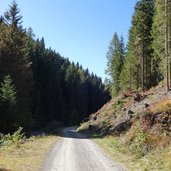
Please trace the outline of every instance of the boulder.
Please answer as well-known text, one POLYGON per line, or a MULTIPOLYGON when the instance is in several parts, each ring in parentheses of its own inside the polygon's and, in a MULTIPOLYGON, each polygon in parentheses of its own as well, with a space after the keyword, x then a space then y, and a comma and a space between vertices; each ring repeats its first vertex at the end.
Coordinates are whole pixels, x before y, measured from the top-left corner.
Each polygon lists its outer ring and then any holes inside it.
POLYGON ((114 123, 116 124, 109 129, 109 134, 119 134, 124 132, 130 129, 131 125, 131 123, 129 119, 126 119, 120 122, 114 123))

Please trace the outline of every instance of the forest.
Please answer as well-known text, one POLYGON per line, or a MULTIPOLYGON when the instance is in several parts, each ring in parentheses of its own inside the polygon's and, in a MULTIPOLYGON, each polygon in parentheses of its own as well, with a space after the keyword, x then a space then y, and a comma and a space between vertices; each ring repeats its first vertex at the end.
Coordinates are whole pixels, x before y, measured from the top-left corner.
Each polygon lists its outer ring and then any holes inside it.
POLYGON ((132 17, 131 26, 129 30, 128 42, 125 47, 124 41, 122 35, 121 37, 116 33, 114 33, 107 52, 107 58, 108 64, 106 72, 109 76, 109 80, 106 80, 108 86, 111 92, 112 96, 116 96, 118 93, 128 91, 144 91, 149 89, 157 85, 160 81, 165 80, 167 87, 167 91, 169 91, 171 87, 171 0, 138 0, 135 6, 134 13, 132 17))
POLYGON ((132 19, 128 39, 126 46, 123 36, 120 36, 115 32, 110 42, 107 52, 107 66, 106 73, 108 76, 103 84, 101 78, 85 69, 78 63, 70 62, 69 59, 62 56, 54 50, 45 46, 44 38, 36 39, 32 28, 23 28, 22 23, 22 18, 18 4, 14 1, 9 5, 9 9, 0 17, 0 106, 0 132, 10 132, 15 130, 21 125, 25 130, 42 128, 47 124, 53 121, 61 122, 65 125, 72 125, 77 124, 102 107, 110 98, 127 91, 145 91, 155 86, 160 82, 165 80, 168 92, 171 88, 171 0, 140 0, 136 3, 132 19))
POLYGON ((109 92, 106 90, 101 78, 92 73, 90 73, 88 69, 84 69, 79 63, 70 62, 68 58, 65 58, 50 48, 46 48, 44 38, 39 39, 35 39, 35 36, 31 27, 27 29, 22 27, 22 15, 20 14, 20 10, 17 3, 13 1, 6 12, 0 17, 0 96, 0 132, 5 133, 14 131, 19 127, 23 127, 25 131, 32 129, 40 129, 49 123, 54 121, 63 123, 65 125, 72 125, 77 124, 94 112, 110 99, 109 92))

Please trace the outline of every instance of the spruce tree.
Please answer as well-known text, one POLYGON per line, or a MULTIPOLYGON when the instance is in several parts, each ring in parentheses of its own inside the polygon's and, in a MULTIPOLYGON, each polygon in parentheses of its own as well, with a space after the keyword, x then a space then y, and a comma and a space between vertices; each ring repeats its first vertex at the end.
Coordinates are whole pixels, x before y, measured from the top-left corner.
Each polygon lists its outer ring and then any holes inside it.
POLYGON ((12 131, 12 128, 14 128, 15 117, 16 97, 16 89, 12 82, 12 80, 10 76, 8 75, 9 76, 5 76, 3 82, 1 83, 0 90, 0 123, 1 131, 3 132, 12 131))
POLYGON ((166 69, 165 65, 166 61, 165 54, 165 17, 165 4, 164 0, 155 0, 154 9, 154 13, 152 29, 152 34, 153 40, 152 45, 153 49, 152 68, 152 80, 154 85, 156 84, 164 78, 166 74, 166 69))
POLYGON ((153 13, 153 0, 141 0, 136 3, 135 10, 134 14, 132 18, 132 25, 129 32, 129 38, 127 48, 127 55, 122 75, 122 82, 121 84, 124 89, 128 89, 128 87, 131 89, 145 89, 150 87, 152 83, 151 82, 151 69, 152 47, 152 41, 151 32, 153 13))
POLYGON ((153 42, 152 46, 154 51, 152 61, 152 75, 154 84, 158 84, 157 83, 165 78, 167 84, 167 88, 168 90, 171 85, 171 73, 170 75, 171 67, 171 63, 170 59, 171 53, 171 48, 170 44, 171 40, 171 1, 169 0, 155 0, 154 9, 155 13, 154 14, 153 21, 152 34, 153 38, 153 42))
POLYGON ((117 34, 118 33, 114 33, 113 37, 110 43, 109 48, 107 53, 108 67, 106 71, 106 73, 108 73, 111 78, 112 84, 112 95, 116 95, 120 90, 120 77, 124 62, 125 54, 125 50, 123 37, 119 38, 117 34))
POLYGON ((31 63, 28 55, 29 53, 27 46, 26 32, 25 31, 22 27, 21 22, 22 24, 22 16, 20 15, 20 11, 17 4, 13 1, 14 2, 10 5, 8 10, 4 13, 3 17, 3 21, 0 25, 0 31, 1 29, 0 35, 1 39, 0 40, 0 62, 1 76, 0 80, 2 80, 4 75, 10 75, 13 79, 13 81, 16 87, 17 93, 17 115, 18 113, 16 120, 20 120, 21 121, 17 124, 19 125, 27 127, 30 125, 31 121, 31 100, 32 82, 33 82, 32 78, 31 63))
POLYGON ((50 48, 46 48, 45 45, 44 38, 35 40, 32 29, 25 30, 22 26, 22 17, 17 5, 14 0, 9 9, 0 19, 0 83, 5 75, 11 75, 17 93, 16 96, 16 111, 13 115, 16 122, 13 122, 12 117, 10 120, 16 127, 21 126, 28 129, 34 118, 35 128, 40 128, 53 121, 57 121, 72 125, 71 124, 80 122, 83 119, 99 109, 110 97, 104 87, 101 79, 95 75, 89 73, 88 69, 84 70, 79 64, 71 63, 68 59, 63 57, 50 48))

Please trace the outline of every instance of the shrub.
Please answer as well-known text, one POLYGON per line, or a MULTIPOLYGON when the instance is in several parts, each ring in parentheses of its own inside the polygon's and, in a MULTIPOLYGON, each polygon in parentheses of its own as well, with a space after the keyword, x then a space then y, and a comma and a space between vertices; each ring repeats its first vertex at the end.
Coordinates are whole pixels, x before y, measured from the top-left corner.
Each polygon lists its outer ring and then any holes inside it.
POLYGON ((130 146, 131 151, 135 151, 136 152, 136 156, 138 157, 142 157, 144 155, 148 152, 148 146, 147 142, 148 138, 147 133, 143 132, 144 131, 139 131, 136 136, 131 145, 130 146))
POLYGON ((11 136, 9 133, 5 135, 1 134, 0 137, 0 145, 3 146, 7 146, 13 144, 17 145, 18 146, 19 146, 20 140, 23 138, 24 134, 23 132, 22 134, 22 129, 24 128, 20 127, 19 127, 17 131, 15 131, 11 136))

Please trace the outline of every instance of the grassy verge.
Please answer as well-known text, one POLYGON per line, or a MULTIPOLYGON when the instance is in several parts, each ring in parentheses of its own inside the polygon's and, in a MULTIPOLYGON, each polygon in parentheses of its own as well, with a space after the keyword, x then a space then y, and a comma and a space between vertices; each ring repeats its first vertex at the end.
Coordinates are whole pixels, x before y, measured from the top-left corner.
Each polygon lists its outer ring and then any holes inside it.
POLYGON ((3 147, 0 148, 0 171, 36 171, 40 170, 42 163, 44 159, 45 155, 50 147, 52 145, 57 141, 58 137, 54 136, 44 136, 42 137, 33 137, 28 140, 24 143, 17 146, 14 145, 3 147))
POLYGON ((137 153, 135 151, 134 153, 130 150, 130 146, 124 143, 124 145, 122 142, 120 138, 118 137, 106 137, 104 138, 99 138, 93 139, 96 143, 100 145, 109 155, 111 155, 114 160, 124 165, 128 170, 133 171, 170 171, 171 169, 171 146, 159 149, 156 149, 146 154, 145 156, 137 157, 137 153))

